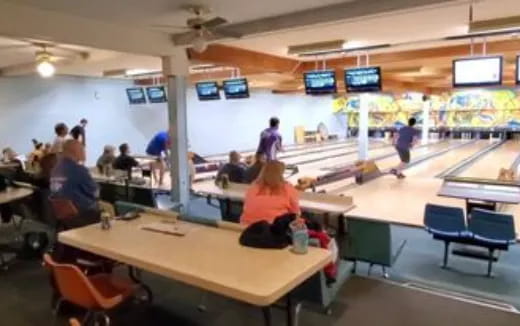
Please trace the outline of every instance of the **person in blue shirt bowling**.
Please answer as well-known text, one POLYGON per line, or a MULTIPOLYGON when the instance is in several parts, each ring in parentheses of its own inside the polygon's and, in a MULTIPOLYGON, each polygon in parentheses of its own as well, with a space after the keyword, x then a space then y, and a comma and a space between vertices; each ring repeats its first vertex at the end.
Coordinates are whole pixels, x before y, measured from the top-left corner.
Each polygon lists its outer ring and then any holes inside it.
POLYGON ((411 158, 410 149, 417 143, 418 139, 418 131, 414 127, 416 123, 416 118, 410 118, 408 122, 408 126, 405 126, 399 129, 397 133, 394 134, 394 139, 393 143, 401 161, 398 166, 390 170, 390 174, 391 173, 395 175, 400 179, 405 178, 405 176, 402 172, 410 162, 411 158))
POLYGON ((148 155, 156 157, 156 161, 151 164, 152 175, 154 180, 157 181, 158 179, 158 184, 162 185, 167 165, 169 161, 170 151, 170 136, 168 131, 161 131, 154 135, 150 141, 146 149, 147 156, 148 155), (157 172, 159 172, 159 176, 157 176, 157 172))

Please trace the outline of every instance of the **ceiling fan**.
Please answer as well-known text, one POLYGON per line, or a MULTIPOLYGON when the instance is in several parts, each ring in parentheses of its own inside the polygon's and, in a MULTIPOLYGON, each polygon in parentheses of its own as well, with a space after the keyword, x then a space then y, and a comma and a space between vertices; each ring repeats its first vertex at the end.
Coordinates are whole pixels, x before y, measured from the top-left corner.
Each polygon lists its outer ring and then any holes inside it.
POLYGON ((191 13, 195 16, 187 19, 186 26, 160 25, 154 25, 154 27, 168 30, 175 29, 180 29, 185 31, 172 34, 172 40, 174 44, 179 46, 186 45, 191 45, 196 52, 204 52, 207 47, 207 42, 216 38, 239 38, 243 35, 237 32, 219 26, 224 25, 229 22, 224 18, 218 16, 210 19, 204 17, 211 13, 211 11, 208 7, 196 5, 187 5, 180 8, 191 13))
POLYGON ((70 62, 78 59, 87 60, 90 56, 89 52, 64 47, 52 43, 25 41, 19 41, 23 44, 11 44, 3 46, 0 46, 0 52, 4 51, 21 50, 25 49, 36 48, 35 57, 34 61, 3 67, 0 71, 0 75, 10 75, 28 72, 36 68, 36 70, 42 77, 47 78, 54 75, 56 68, 56 63, 70 62), (54 49, 54 52, 64 52, 67 54, 56 54, 49 51, 49 48, 54 49))

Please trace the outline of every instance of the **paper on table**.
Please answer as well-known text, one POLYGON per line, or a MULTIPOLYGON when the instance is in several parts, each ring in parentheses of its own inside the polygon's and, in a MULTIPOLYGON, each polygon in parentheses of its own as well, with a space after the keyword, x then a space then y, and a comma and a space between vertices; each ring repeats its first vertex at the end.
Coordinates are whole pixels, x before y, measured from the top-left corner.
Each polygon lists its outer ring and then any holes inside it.
POLYGON ((142 230, 157 232, 172 235, 180 236, 184 236, 191 230, 191 226, 184 223, 159 222, 155 222, 140 226, 142 230))

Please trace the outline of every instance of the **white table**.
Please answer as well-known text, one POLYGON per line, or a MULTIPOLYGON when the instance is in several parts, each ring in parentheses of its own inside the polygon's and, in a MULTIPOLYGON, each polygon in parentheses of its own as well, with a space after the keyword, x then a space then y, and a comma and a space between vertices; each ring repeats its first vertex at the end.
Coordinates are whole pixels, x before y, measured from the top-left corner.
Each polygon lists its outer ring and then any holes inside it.
POLYGON ((111 230, 102 230, 99 224, 59 233, 59 242, 99 255, 209 291, 263 308, 266 313, 266 324, 270 319, 270 308, 276 301, 289 294, 292 290, 326 266, 332 259, 329 251, 318 248, 310 248, 306 255, 293 254, 289 249, 277 250, 258 249, 241 246, 238 241, 240 233, 235 230, 182 222, 188 229, 186 236, 175 236, 143 230, 141 226, 165 219, 160 216, 147 213, 140 218, 129 222, 115 221, 111 230))

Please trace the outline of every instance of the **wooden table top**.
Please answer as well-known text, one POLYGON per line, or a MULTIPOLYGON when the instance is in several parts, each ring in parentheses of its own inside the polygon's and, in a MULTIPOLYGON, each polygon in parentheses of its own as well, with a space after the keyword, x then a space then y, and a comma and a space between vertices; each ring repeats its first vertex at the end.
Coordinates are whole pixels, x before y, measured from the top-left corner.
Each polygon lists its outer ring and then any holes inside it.
POLYGON ((269 306, 327 265, 332 260, 329 251, 318 248, 310 248, 306 255, 293 254, 290 249, 272 250, 250 248, 239 245, 239 231, 182 222, 190 229, 185 236, 174 236, 140 229, 144 225, 165 219, 155 215, 143 214, 141 218, 128 222, 116 220, 110 230, 102 230, 98 224, 59 233, 60 242, 152 272, 209 291, 258 306, 269 306))
POLYGON ((0 191, 0 204, 3 204, 11 202, 30 196, 33 192, 33 190, 29 188, 23 187, 9 187, 4 191, 0 191))
MULTIPOLYGON (((351 211, 355 206, 351 196, 339 196, 320 193, 300 192, 299 194, 300 198, 299 202, 302 209, 308 211, 319 213, 342 214, 351 211)), ((227 189, 223 189, 219 187, 212 181, 195 183, 192 187, 195 192, 201 195, 209 195, 217 198, 228 199, 243 201, 249 185, 241 184, 231 183, 227 189)))

